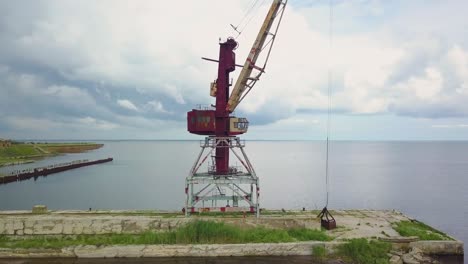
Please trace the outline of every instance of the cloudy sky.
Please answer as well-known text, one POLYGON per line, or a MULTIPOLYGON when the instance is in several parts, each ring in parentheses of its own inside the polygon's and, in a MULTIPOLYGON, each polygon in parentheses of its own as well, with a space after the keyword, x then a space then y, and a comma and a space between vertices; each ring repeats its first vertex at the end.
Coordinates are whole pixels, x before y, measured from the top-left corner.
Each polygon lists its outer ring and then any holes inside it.
MULTIPOLYGON (((186 133, 186 113, 198 104, 210 104, 215 102, 209 95, 209 84, 216 76, 216 64, 201 60, 201 56, 217 58, 219 39, 237 35, 229 25, 247 24, 238 39, 237 63, 243 63, 270 2, 261 0, 244 20, 246 12, 255 0, 222 1, 218 0, 186 1, 138 0, 134 1, 0 0, 0 137, 19 139, 196 139, 200 137, 186 133)), ((324 139, 326 135, 328 68, 332 68, 332 138, 347 140, 468 140, 468 21, 465 17, 468 1, 391 0, 333 0, 333 47, 329 49, 329 0, 290 0, 266 72, 236 111, 236 116, 246 116, 251 123, 249 132, 243 137, 250 139, 324 139)))

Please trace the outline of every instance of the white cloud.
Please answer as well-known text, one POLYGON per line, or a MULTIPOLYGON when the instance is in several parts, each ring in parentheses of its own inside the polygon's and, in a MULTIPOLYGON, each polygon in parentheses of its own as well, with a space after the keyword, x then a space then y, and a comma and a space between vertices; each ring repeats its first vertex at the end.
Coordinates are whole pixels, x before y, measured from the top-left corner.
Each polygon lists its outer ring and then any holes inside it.
POLYGON ((437 100, 440 98, 439 95, 443 88, 443 78, 441 74, 437 69, 433 68, 425 68, 425 75, 421 77, 411 77, 408 81, 399 84, 395 86, 395 90, 408 97, 416 98, 416 99, 428 101, 428 102, 437 100))
POLYGON ((468 82, 465 82, 461 84, 461 87, 456 89, 456 92, 462 95, 467 96, 468 96, 468 82))
POLYGON ((130 101, 126 99, 121 99, 123 100, 117 100, 117 104, 123 108, 134 111, 139 111, 139 109, 130 101))
POLYGON ((456 45, 451 49, 450 49, 447 55, 447 58, 450 64, 453 65, 456 74, 460 81, 458 86, 455 91, 460 95, 468 98, 468 52, 463 49, 460 46, 456 45))
MULTIPOLYGON (((208 85, 216 74, 216 66, 198 59, 202 56, 217 58, 217 39, 234 33, 228 25, 239 20, 249 3, 242 1, 223 3, 214 0, 201 2, 183 2, 184 8, 179 8, 182 3, 178 1, 159 3, 148 1, 130 5, 125 1, 102 2, 90 4, 67 2, 46 2, 47 16, 43 16, 34 21, 32 30, 17 38, 18 50, 26 51, 25 55, 33 60, 45 63, 70 79, 103 82, 144 93, 162 92, 179 104, 196 103, 209 104, 208 85), (212 12, 218 8, 229 9, 228 13, 212 12), (72 58, 64 54, 76 54, 72 58)), ((348 29, 352 34, 335 33, 333 51, 329 50, 328 32, 313 27, 310 23, 328 25, 328 6, 301 8, 290 5, 287 9, 267 71, 253 91, 240 106, 240 110, 250 113, 259 111, 280 98, 284 109, 293 114, 297 109, 314 109, 323 110, 327 108, 327 66, 333 57, 334 107, 354 113, 385 113, 396 98, 411 98, 414 94, 416 100, 432 100, 440 93, 445 79, 443 70, 436 74, 432 69, 427 76, 410 75, 396 90, 387 82, 399 69, 401 61, 410 56, 415 49, 423 49, 429 54, 435 54, 440 48, 437 42, 424 41, 424 45, 414 39, 405 41, 392 34, 386 23, 381 31, 378 25, 363 32, 352 30, 363 26, 364 18, 374 19, 384 17, 386 6, 377 0, 365 4, 358 2, 335 3, 335 11, 339 14, 345 13, 359 19, 360 23, 352 23, 344 17, 336 15, 334 25, 338 30, 348 29), (314 13, 314 21, 309 18, 310 12, 314 13), (436 81, 428 87, 421 86, 436 81), (400 89, 405 85, 412 89, 400 89)), ((264 5, 239 38, 240 46, 237 52, 237 63, 242 63, 262 21, 268 5, 264 5)), ((467 76, 466 51, 460 46, 455 46, 448 57, 457 65, 460 76, 467 76)), ((135 103, 127 99, 121 101, 119 105, 134 112, 139 110, 135 103)), ((420 67, 437 69, 440 65, 420 65, 420 67)), ((459 93, 463 94, 463 84, 459 84, 459 93)), ((426 21, 427 17, 422 16, 417 18, 426 21)), ((433 14, 437 9, 427 9, 433 14)), ((236 77, 238 70, 232 77, 236 77)))
POLYGON ((26 118, 19 116, 10 116, 5 119, 15 130, 22 131, 30 130, 47 132, 50 131, 70 129, 81 131, 86 130, 111 130, 120 126, 109 122, 101 120, 96 119, 91 117, 77 118, 69 120, 56 120, 44 118, 26 118))
POLYGON ((76 102, 72 104, 78 104, 82 106, 86 103, 90 104, 94 104, 95 101, 89 93, 79 88, 65 85, 53 85, 44 89, 42 92, 45 96, 51 97, 60 100, 68 103, 73 102, 76 102))
POLYGON ((160 101, 153 100, 153 101, 148 102, 145 106, 145 107, 147 110, 148 111, 153 111, 159 113, 168 113, 170 112, 166 110, 163 105, 160 101))
POLYGON ((145 1, 129 5, 127 1, 105 1, 97 3, 51 2, 43 2, 46 13, 32 18, 32 27, 13 40, 15 53, 32 61, 40 62, 59 72, 68 79, 92 81, 103 81, 123 87, 137 87, 141 91, 150 93, 156 91, 165 93, 181 104, 185 103, 184 98, 186 94, 199 98, 208 93, 198 88, 205 87, 214 74, 204 69, 209 68, 208 64, 200 59, 201 56, 217 56, 218 38, 231 31, 228 24, 218 21, 233 21, 240 17, 242 10, 247 4, 238 1, 226 3, 212 0, 200 2, 172 1, 161 2, 145 1), (230 13, 212 12, 218 9, 229 9, 230 13))
POLYGON ((468 52, 467 52, 459 46, 455 45, 454 47, 449 50, 447 56, 450 62, 455 66, 455 70, 458 76, 464 80, 468 80, 468 52))
MULTIPOLYGON (((209 96, 209 84, 217 75, 216 64, 200 60, 201 56, 218 58, 218 38, 234 35, 228 24, 238 22, 251 1, 140 1, 136 3, 117 0, 94 2, 50 1, 36 3, 32 14, 20 4, 9 4, 1 21, 7 30, 0 32, 0 85, 7 88, 12 99, 22 96, 24 102, 33 101, 37 110, 24 111, 33 124, 37 118, 52 120, 70 115, 80 124, 87 124, 103 130, 129 126, 153 130, 155 124, 168 124, 157 117, 179 118, 174 123, 182 124, 181 118, 194 104, 214 104, 214 99, 209 96), (120 116, 117 107, 129 110, 125 116, 120 116), (27 13, 28 20, 21 19, 27 13)), ((314 121, 297 116, 304 110, 309 113, 326 111, 328 105, 327 89, 328 65, 333 65, 332 105, 334 110, 355 114, 391 114, 423 117, 468 116, 468 40, 462 30, 467 24, 461 11, 466 4, 450 2, 429 3, 421 6, 417 3, 402 5, 394 4, 390 10, 387 2, 379 1, 344 1, 335 4, 333 50, 329 50, 328 22, 328 6, 319 4, 306 7, 309 3, 292 3, 288 6, 265 74, 257 85, 238 108, 236 112, 265 119, 265 123, 284 125, 296 124, 300 120, 314 121), (437 22, 433 17, 444 18, 444 23, 437 22), (446 16, 452 10, 454 15, 446 16)), ((238 40, 237 63, 242 64, 268 7, 264 4, 238 40)), ((240 69, 230 76, 235 79, 240 69)))
POLYGON ((85 118, 81 118, 77 119, 78 123, 85 125, 89 127, 90 125, 93 129, 94 128, 102 130, 111 130, 116 128, 120 126, 119 125, 109 122, 101 120, 98 120, 94 118, 90 117, 83 117, 85 118))
POLYGON ((10 117, 6 117, 5 121, 12 127, 16 130, 45 131, 49 131, 57 128, 61 125, 49 119, 41 118, 20 117, 18 116, 8 116, 10 117))

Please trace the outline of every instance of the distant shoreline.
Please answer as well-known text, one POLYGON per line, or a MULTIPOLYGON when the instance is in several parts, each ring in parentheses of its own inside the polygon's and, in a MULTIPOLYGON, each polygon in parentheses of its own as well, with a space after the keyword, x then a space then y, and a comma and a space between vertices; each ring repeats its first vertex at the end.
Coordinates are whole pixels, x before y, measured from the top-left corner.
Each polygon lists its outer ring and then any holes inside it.
POLYGON ((0 147, 0 167, 10 166, 28 163, 34 163, 35 161, 54 156, 71 153, 80 153, 98 149, 104 146, 103 144, 84 142, 73 143, 55 142, 51 143, 47 142, 22 141, 24 142, 12 142, 11 146, 4 147, 0 147))

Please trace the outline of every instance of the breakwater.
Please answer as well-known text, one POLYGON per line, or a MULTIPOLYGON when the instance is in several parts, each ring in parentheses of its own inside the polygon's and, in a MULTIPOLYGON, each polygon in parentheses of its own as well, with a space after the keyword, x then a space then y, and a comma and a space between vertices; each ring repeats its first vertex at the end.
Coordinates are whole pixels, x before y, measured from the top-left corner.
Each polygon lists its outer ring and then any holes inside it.
POLYGON ((39 177, 45 177, 49 175, 65 171, 82 167, 94 165, 108 162, 113 161, 113 158, 109 158, 91 161, 87 160, 78 160, 70 162, 51 165, 46 167, 42 167, 34 168, 18 171, 11 172, 11 173, 0 178, 0 185, 5 184, 21 181, 30 180, 28 179, 34 178, 35 180, 39 177))

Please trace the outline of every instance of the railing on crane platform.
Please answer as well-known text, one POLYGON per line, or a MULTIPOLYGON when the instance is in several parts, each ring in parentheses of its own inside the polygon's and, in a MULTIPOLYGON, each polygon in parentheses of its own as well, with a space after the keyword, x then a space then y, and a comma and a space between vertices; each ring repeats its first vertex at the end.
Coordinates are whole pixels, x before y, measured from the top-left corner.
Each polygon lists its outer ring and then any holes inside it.
POLYGON ((206 137, 205 140, 200 140, 200 147, 209 147, 213 148, 218 147, 218 148, 227 147, 231 148, 240 147, 245 147, 245 140, 241 139, 238 137, 231 136, 229 137, 223 137, 209 136, 211 137, 206 137), (219 143, 222 142, 226 143, 225 145, 219 143))

